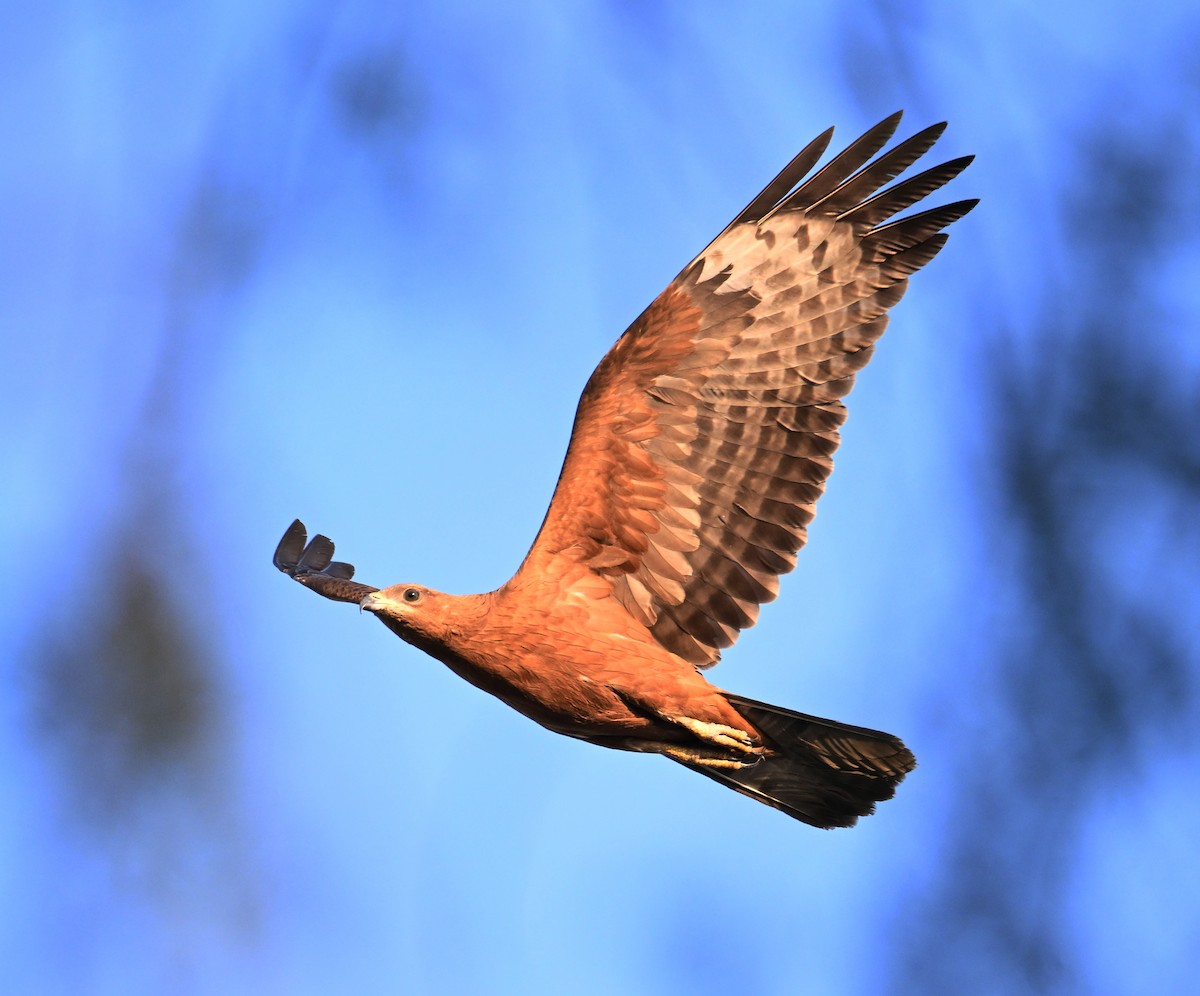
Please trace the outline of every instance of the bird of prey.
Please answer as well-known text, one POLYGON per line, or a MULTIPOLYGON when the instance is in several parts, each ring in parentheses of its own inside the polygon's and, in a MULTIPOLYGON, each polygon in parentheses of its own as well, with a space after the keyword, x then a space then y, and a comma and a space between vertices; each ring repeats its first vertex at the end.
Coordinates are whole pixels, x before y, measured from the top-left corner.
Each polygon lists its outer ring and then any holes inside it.
POLYGON ((964 170, 972 157, 957 158, 886 187, 934 144, 946 124, 933 125, 877 156, 899 126, 899 112, 872 128, 809 177, 832 137, 832 127, 803 149, 653 301, 601 360, 582 392, 564 465, 540 531, 515 576, 493 592, 454 596, 411 582, 380 589, 354 582, 351 565, 333 560, 334 544, 294 521, 273 558, 278 569, 325 597, 359 604, 401 638, 552 731, 616 749, 659 754, 817 828, 850 826, 892 794, 916 760, 901 740, 889 734, 810 716, 724 691, 702 675, 777 594, 779 576, 792 570, 832 466, 847 395, 913 273, 931 260, 948 239, 944 229, 976 205, 964 200, 893 219, 964 170))

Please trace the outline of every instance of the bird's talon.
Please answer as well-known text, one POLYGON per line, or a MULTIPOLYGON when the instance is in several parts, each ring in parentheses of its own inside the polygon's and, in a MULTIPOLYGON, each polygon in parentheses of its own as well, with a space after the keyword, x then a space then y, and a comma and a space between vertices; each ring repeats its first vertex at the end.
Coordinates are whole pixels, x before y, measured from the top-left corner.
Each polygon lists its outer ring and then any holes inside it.
POLYGON ((705 742, 749 754, 760 754, 762 750, 748 732, 716 723, 708 723, 684 717, 675 720, 705 742))

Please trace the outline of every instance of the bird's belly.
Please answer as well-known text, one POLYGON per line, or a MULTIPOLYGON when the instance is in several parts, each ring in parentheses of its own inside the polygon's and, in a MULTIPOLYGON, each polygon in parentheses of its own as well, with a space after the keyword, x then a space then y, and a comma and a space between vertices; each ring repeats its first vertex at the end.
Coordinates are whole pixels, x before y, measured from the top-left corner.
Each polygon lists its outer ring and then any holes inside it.
POLYGON ((438 655, 455 673, 551 731, 601 743, 609 739, 644 738, 674 741, 680 738, 679 728, 647 710, 635 708, 619 689, 639 682, 638 668, 594 661, 580 661, 545 652, 539 648, 529 648, 524 654, 468 659, 454 654, 438 655))

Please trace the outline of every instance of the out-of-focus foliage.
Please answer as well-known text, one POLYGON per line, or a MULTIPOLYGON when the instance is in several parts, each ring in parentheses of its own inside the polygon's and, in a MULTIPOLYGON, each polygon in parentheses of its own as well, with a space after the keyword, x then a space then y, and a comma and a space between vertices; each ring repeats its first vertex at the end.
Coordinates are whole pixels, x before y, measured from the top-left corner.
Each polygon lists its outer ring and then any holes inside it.
POLYGON ((1192 855, 1196 789, 1198 395, 1196 17, 1182 4, 1145 8, 1135 20, 1099 8, 585 3, 502 8, 317 2, 294 5, 211 3, 98 10, 32 5, 2 33, 0 346, 12 419, 0 426, 0 499, 12 537, 0 601, 6 687, 0 734, 0 980, 14 991, 535 992, 791 992, 1168 991, 1189 981, 1200 917, 1192 855), (365 581, 475 589, 504 580, 530 541, 548 499, 580 387, 603 348, 802 143, 834 121, 845 139, 902 105, 906 132, 946 116, 945 155, 980 154, 949 194, 985 198, 911 290, 851 401, 846 446, 797 573, 713 679, 738 691, 900 732, 922 760, 895 800, 851 833, 818 835, 667 766, 555 738, 476 694, 372 625, 288 585, 268 564, 277 536, 295 514, 334 536, 365 581))
MULTIPOLYGON (((979 435, 974 447, 988 533, 969 617, 979 626, 969 669, 942 698, 952 709, 943 734, 959 772, 937 861, 904 905, 893 989, 902 993, 1139 991, 1162 984, 1158 971, 1200 939, 1200 919, 1188 896, 1187 875, 1151 895, 1131 894, 1118 908, 1086 909, 1088 893, 1102 892, 1094 836, 1111 816, 1112 798, 1127 798, 1165 759, 1196 755, 1200 564, 1200 379, 1192 301, 1200 261, 1195 233, 1200 227, 1200 93, 1192 64, 1196 35, 1186 33, 1159 51, 1153 81, 1112 68, 1097 73, 1063 144, 1055 148, 1051 188, 1016 218, 1004 250, 1035 261, 1038 283, 1021 303, 994 296, 977 302, 979 435), (1189 907, 1183 919, 1164 928, 1161 904, 1189 907), (956 708, 966 697, 983 701, 980 711, 956 708), (1178 91, 1158 91, 1163 79, 1176 81, 1178 91), (1085 925, 1092 914, 1106 922, 1103 928, 1085 925), (1124 951, 1102 950, 1119 937, 1124 951)), ((880 7, 881 34, 893 39, 898 63, 918 71, 920 39, 907 13, 880 7)), ((1138 806, 1169 806, 1150 798, 1138 806)))

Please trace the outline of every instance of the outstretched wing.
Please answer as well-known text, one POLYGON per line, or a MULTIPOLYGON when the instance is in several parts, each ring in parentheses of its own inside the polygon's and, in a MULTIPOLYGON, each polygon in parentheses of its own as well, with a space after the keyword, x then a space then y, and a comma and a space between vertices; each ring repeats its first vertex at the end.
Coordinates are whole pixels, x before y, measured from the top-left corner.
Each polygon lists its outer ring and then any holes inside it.
POLYGON ((888 220, 952 179, 970 162, 970 156, 945 163, 880 191, 933 145, 946 125, 929 127, 866 164, 891 137, 900 119, 899 112, 870 130, 798 187, 829 144, 832 128, 802 151, 667 288, 628 329, 596 368, 581 397, 565 463, 542 528, 512 585, 552 573, 556 559, 582 563, 610 581, 615 597, 669 650, 699 666, 712 664, 778 591, 778 576, 792 569, 829 474, 845 412, 842 402, 885 328, 888 310, 905 292, 908 276, 933 258, 948 237, 942 230, 977 203, 961 201, 894 221, 888 220))
POLYGON ((333 561, 334 543, 327 537, 318 533, 308 542, 306 528, 298 518, 289 526, 277 547, 273 557, 274 566, 300 583, 329 599, 357 603, 379 589, 352 581, 354 567, 347 562, 333 561))

